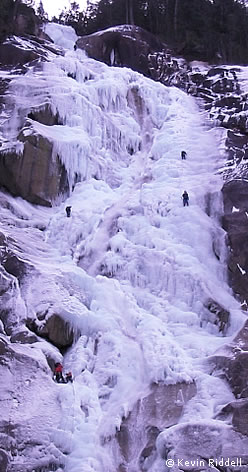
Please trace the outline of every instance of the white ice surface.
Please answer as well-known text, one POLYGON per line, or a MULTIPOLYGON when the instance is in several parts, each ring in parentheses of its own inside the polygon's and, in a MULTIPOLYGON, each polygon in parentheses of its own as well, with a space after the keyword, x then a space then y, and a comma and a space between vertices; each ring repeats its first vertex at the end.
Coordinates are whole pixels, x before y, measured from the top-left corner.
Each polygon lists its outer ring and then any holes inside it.
MULTIPOLYGON (((242 324, 244 316, 227 283, 225 267, 225 234, 220 225, 222 180, 218 173, 221 156, 217 132, 208 127, 193 98, 174 88, 167 88, 127 69, 112 68, 84 57, 80 51, 67 51, 64 57, 55 57, 38 71, 31 70, 24 76, 12 80, 10 87, 14 110, 9 127, 13 141, 7 142, 8 132, 5 128, 6 147, 17 143, 21 114, 31 107, 37 108, 48 103, 54 113, 58 113, 62 125, 47 126, 30 119, 25 133, 39 133, 51 140, 69 175, 71 194, 66 201, 50 209, 33 206, 19 198, 1 197, 9 203, 3 208, 0 229, 6 236, 16 238, 18 251, 39 270, 41 275, 27 285, 26 297, 30 315, 50 303, 82 335, 64 357, 65 370, 72 370, 75 380, 73 385, 54 385, 63 412, 59 432, 53 435, 55 443, 69 448, 66 472, 89 472, 116 471, 115 464, 103 442, 114 434, 136 401, 147 393, 151 382, 174 383, 196 379, 198 395, 187 404, 182 421, 210 420, 222 404, 232 400, 233 396, 223 382, 207 373, 204 359, 232 338, 242 324), (231 312, 231 321, 227 338, 223 338, 204 304, 210 297, 231 312), (190 195, 189 207, 183 207, 181 196, 185 188, 190 195), (72 206, 71 218, 66 217, 65 208, 68 204, 72 206), (183 148, 189 157, 183 162, 180 157, 183 148), (73 187, 76 173, 82 179, 73 187), (218 253, 219 259, 214 255, 213 246, 218 253)), ((70 48, 76 38, 67 28, 65 39, 70 48)), ((57 27, 50 25, 50 36, 61 42, 57 27)))
POLYGON ((44 30, 47 35, 53 40, 55 44, 63 48, 68 49, 73 49, 75 43, 78 38, 73 28, 69 26, 65 26, 65 24, 62 29, 60 24, 52 23, 46 23, 45 26, 44 30))

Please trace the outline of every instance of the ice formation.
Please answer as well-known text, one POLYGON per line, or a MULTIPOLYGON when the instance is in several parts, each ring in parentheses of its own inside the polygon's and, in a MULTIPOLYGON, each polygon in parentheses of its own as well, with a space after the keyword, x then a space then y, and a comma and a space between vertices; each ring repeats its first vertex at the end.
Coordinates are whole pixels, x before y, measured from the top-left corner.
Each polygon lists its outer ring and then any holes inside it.
MULTIPOLYGON (((228 286, 225 265, 225 235, 219 220, 222 209, 220 190, 223 182, 217 171, 221 160, 217 130, 209 127, 199 103, 178 89, 166 87, 125 68, 109 67, 86 57, 82 51, 73 51, 74 33, 61 34, 59 25, 49 25, 48 33, 63 47, 67 48, 64 56, 52 56, 42 66, 12 80, 10 84, 10 105, 13 112, 8 126, 11 131, 11 145, 19 146, 18 137, 22 115, 29 109, 39 109, 48 104, 54 115, 58 114, 61 125, 48 126, 31 119, 27 122, 26 133, 39 133, 54 143, 54 154, 58 154, 68 172, 71 193, 67 200, 50 208, 35 207, 19 198, 1 196, 10 203, 2 209, 1 231, 9 238, 13 237, 21 249, 24 259, 35 266, 40 275, 27 280, 25 299, 29 318, 49 305, 67 321, 80 336, 64 356, 65 369, 72 370, 75 381, 72 385, 41 384, 33 401, 44 405, 44 392, 49 391, 48 414, 56 410, 56 425, 50 427, 49 440, 67 454, 66 472, 115 472, 121 461, 111 448, 111 441, 136 402, 147 395, 152 384, 196 383, 198 393, 187 403, 179 422, 204 421, 221 429, 221 422, 212 419, 221 406, 234 398, 223 381, 209 374, 204 360, 229 340, 241 325, 244 317, 228 286), (230 325, 224 338, 206 305, 211 298, 230 312, 230 325), (186 188, 190 198, 189 207, 183 207, 181 196, 186 188), (72 206, 71 218, 66 217, 65 208, 68 204, 72 206), (187 150, 187 160, 181 161, 181 149, 187 150)), ((48 348, 46 341, 31 345, 39 358, 48 348)), ((183 406, 184 400, 181 393, 177 401, 183 406)), ((6 149, 10 145, 6 128, 6 149)), ((61 360, 61 354, 57 351, 57 358, 61 360)))

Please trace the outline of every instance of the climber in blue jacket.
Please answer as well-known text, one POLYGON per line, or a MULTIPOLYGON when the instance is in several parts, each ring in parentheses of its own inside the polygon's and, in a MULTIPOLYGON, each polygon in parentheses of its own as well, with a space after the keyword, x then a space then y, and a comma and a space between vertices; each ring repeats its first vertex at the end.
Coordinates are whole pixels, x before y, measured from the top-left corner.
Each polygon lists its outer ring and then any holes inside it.
POLYGON ((71 206, 67 206, 65 210, 66 210, 67 217, 70 217, 71 215, 71 206))
POLYGON ((189 196, 186 190, 185 190, 183 194, 182 195, 183 202, 183 206, 189 206, 189 196))

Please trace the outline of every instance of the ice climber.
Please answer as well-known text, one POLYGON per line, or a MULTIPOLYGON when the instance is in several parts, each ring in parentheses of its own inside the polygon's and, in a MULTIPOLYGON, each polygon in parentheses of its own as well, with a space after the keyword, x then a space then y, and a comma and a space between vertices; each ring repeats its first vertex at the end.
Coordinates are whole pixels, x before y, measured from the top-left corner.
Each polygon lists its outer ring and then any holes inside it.
POLYGON ((71 216, 71 206, 67 206, 66 208, 66 212, 68 218, 69 217, 71 216))
POLYGON ((67 372, 66 375, 66 381, 67 383, 70 382, 72 383, 73 382, 72 373, 71 372, 67 372))
POLYGON ((65 381, 63 375, 63 367, 61 363, 56 363, 55 366, 55 372, 54 370, 55 375, 55 379, 57 382, 58 383, 65 383, 65 381))
POLYGON ((181 151, 181 157, 183 160, 186 159, 187 154, 186 151, 181 151))
POLYGON ((189 196, 186 190, 185 190, 183 194, 182 195, 183 202, 183 206, 187 206, 185 205, 189 206, 189 196))

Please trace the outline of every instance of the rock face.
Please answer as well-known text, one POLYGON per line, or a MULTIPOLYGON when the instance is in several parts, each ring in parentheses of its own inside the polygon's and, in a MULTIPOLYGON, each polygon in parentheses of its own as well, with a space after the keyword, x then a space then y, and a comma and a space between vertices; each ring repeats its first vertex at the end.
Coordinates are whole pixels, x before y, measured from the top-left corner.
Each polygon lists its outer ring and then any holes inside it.
POLYGON ((248 398, 248 322, 246 322, 244 326, 235 338, 233 342, 234 346, 235 346, 234 350, 233 355, 229 361, 227 366, 225 370, 225 374, 230 385, 236 397, 241 398, 248 398))
MULTIPOLYGON (((211 68, 203 72, 192 71, 191 66, 182 58, 175 57, 170 49, 156 37, 139 27, 128 25, 121 25, 79 38, 76 43, 76 47, 84 49, 90 57, 103 62, 109 65, 124 66, 128 67, 166 85, 174 85, 184 90, 188 93, 204 98, 215 110, 219 110, 223 109, 224 113, 222 117, 219 113, 219 120, 222 121, 224 126, 234 128, 237 123, 230 115, 228 126, 225 119, 225 112, 233 107, 233 102, 239 111, 243 110, 243 97, 229 97, 230 93, 240 93, 240 87, 237 79, 236 68, 228 68, 220 66, 211 68)), ((238 119, 240 127, 244 120, 240 118, 238 119)))
POLYGON ((224 377, 231 389, 236 399, 223 407, 222 411, 217 415, 217 419, 224 420, 233 426, 233 429, 239 433, 248 436, 248 429, 247 427, 248 421, 248 343, 248 321, 233 340, 231 344, 224 347, 217 351, 215 355, 209 360, 212 365, 213 374, 219 376, 224 377))
POLYGON ((109 65, 116 65, 129 67, 150 77, 148 56, 155 51, 160 51, 166 47, 158 38, 139 27, 127 25, 122 25, 79 38, 76 43, 76 47, 84 49, 89 56, 97 60, 104 62, 109 65))
POLYGON ((170 459, 173 464, 173 471, 188 470, 202 470, 211 471, 226 470, 233 471, 238 470, 244 472, 247 470, 248 460, 247 453, 248 441, 248 437, 242 437, 228 426, 220 422, 211 425, 202 421, 203 422, 178 425, 163 432, 158 438, 157 445, 161 459, 160 465, 170 459), (232 451, 230 454, 230 443, 232 443, 232 451))
POLYGON ((248 150, 248 141, 247 134, 243 134, 247 128, 246 110, 245 112, 235 114, 230 118, 236 125, 235 131, 229 129, 227 133, 226 145, 228 160, 227 165, 224 171, 225 182, 222 190, 223 194, 224 209, 223 226, 227 233, 227 241, 230 251, 229 253, 228 264, 230 283, 234 291, 238 296, 244 309, 247 310, 248 304, 247 274, 248 268, 247 236, 248 226, 248 186, 247 182, 248 170, 247 166, 248 150))
POLYGON ((25 37, 21 38, 16 36, 12 36, 5 39, 0 45, 0 61, 2 65, 7 66, 23 66, 22 72, 26 73, 29 62, 38 61, 39 59, 46 60, 49 52, 52 52, 56 54, 62 54, 62 51, 58 48, 54 47, 52 43, 45 39, 34 37, 29 35, 25 35, 25 37))
POLYGON ((67 323, 57 314, 45 314, 41 313, 37 315, 38 323, 34 322, 28 324, 29 327, 40 336, 45 338, 59 348, 63 348, 71 346, 73 341, 75 338, 73 331, 69 323, 67 323))
POLYGON ((209 311, 211 313, 214 315, 213 323, 218 326, 220 334, 221 333, 226 334, 229 324, 230 313, 215 301, 210 299, 206 304, 206 307, 209 311))
POLYGON ((228 267, 231 285, 243 304, 244 308, 247 306, 248 300, 248 249, 247 245, 248 223, 248 185, 247 181, 238 179, 225 182, 223 189, 223 194, 225 213, 223 217, 223 228, 227 231, 228 239, 228 244, 230 249, 230 253, 228 263, 228 267))
POLYGON ((248 399, 245 400, 240 401, 238 401, 233 404, 233 417, 232 419, 233 427, 242 434, 248 436, 248 399))
POLYGON ((22 155, 17 155, 13 153, 8 154, 4 153, 0 154, 0 184, 14 195, 19 196, 35 204, 51 206, 54 199, 60 194, 68 194, 69 188, 67 174, 57 155, 54 161, 52 158, 52 143, 44 137, 36 134, 37 135, 21 136, 20 139, 24 141, 24 149, 22 155))
POLYGON ((123 457, 123 461, 119 466, 119 470, 146 470, 141 467, 146 460, 154 455, 156 450, 155 445, 156 439, 160 432, 165 429, 178 422, 187 403, 196 393, 196 387, 194 383, 178 383, 174 385, 152 384, 150 394, 137 402, 127 418, 123 422, 114 440, 116 444, 114 447, 118 457, 123 457), (132 440, 135 436, 135 442, 132 440))

